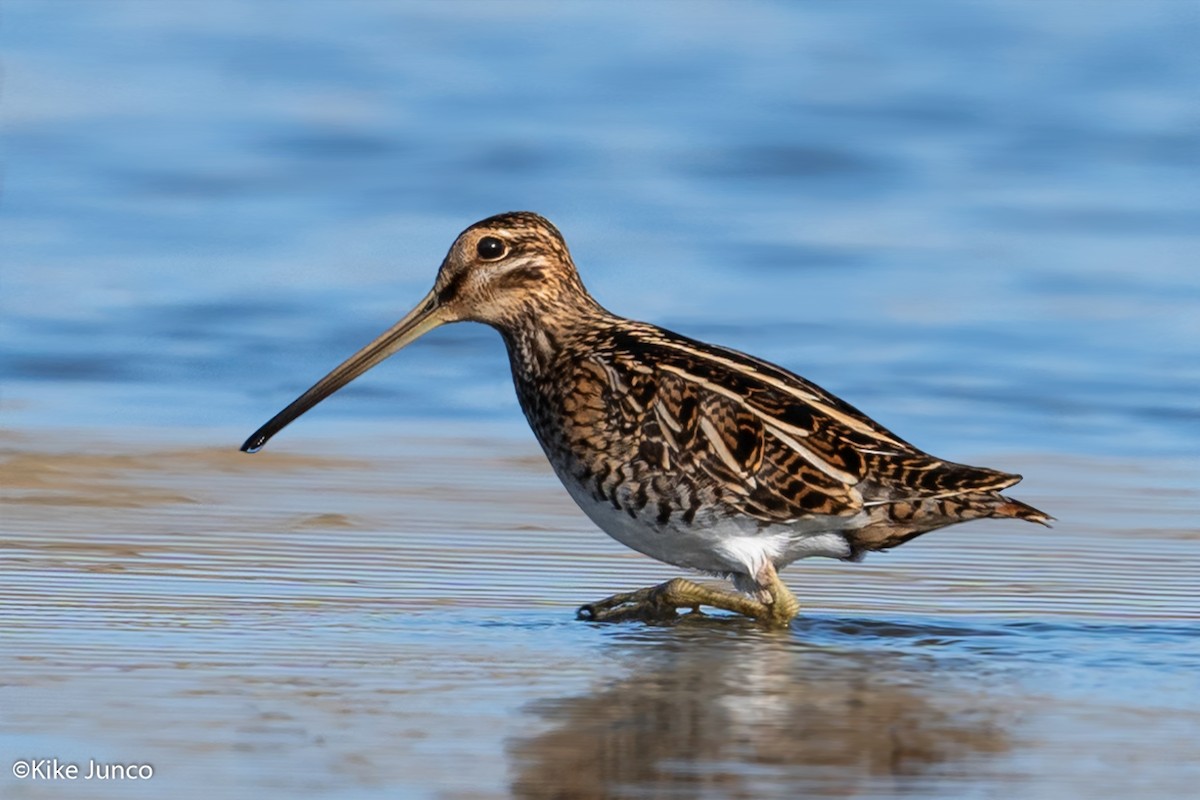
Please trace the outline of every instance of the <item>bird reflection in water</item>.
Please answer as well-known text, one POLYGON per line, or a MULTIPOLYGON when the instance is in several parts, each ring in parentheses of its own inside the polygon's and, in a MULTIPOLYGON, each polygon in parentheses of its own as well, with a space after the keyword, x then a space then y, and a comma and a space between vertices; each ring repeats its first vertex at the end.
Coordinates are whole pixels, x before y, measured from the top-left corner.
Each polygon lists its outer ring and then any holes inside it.
MULTIPOLYGON (((551 726, 544 733, 509 744, 514 774, 512 794, 519 798, 696 797, 715 791, 724 797, 792 797, 857 795, 874 790, 922 795, 935 778, 943 791, 947 780, 978 780, 989 760, 1011 749, 1004 707, 985 708, 965 675, 949 676, 934 657, 896 648, 890 623, 878 623, 877 648, 850 651, 813 645, 761 631, 737 620, 708 618, 682 621, 672 628, 647 631, 613 663, 635 663, 632 672, 586 695, 540 701, 528 710, 551 726), (646 637, 655 639, 658 647, 647 647, 646 637)), ((857 636, 874 625, 856 620, 857 636)))

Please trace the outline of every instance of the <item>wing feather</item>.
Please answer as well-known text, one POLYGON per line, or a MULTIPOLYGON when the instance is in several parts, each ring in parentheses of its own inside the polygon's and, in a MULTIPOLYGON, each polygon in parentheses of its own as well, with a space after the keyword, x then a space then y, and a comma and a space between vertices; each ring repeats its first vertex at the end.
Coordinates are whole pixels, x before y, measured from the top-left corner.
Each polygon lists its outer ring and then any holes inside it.
POLYGON ((645 437, 654 439, 647 462, 664 469, 686 467, 726 489, 726 501, 745 514, 769 522, 791 521, 817 515, 851 516, 868 507, 920 497, 927 498, 996 491, 1016 483, 1020 477, 998 471, 945 462, 923 452, 824 389, 777 366, 728 348, 715 348, 646 324, 614 329, 612 349, 603 366, 625 420, 636 417, 645 437))

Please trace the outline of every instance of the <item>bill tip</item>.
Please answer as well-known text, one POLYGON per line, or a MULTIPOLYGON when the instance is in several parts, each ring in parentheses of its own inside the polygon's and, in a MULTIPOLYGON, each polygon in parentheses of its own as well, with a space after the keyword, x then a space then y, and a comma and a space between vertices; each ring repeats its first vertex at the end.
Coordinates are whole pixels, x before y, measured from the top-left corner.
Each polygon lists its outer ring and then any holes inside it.
POLYGON ((253 454, 259 452, 266 443, 264 437, 256 435, 246 440, 240 447, 241 452, 253 454))

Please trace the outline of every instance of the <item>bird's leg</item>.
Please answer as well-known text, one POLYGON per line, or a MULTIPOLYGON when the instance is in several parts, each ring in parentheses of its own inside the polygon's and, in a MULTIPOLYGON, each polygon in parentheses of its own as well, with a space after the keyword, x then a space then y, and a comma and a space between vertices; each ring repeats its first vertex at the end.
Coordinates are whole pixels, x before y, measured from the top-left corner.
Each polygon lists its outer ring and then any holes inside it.
POLYGON ((771 563, 767 561, 756 577, 759 583, 765 590, 770 599, 770 603, 765 603, 767 615, 759 620, 773 627, 785 627, 799 614, 800 604, 790 590, 779 577, 775 568, 771 563))
POLYGON ((762 601, 730 591, 705 586, 683 578, 676 578, 656 586, 620 594, 580 607, 577 614, 580 619, 593 621, 614 622, 635 620, 648 621, 675 619, 677 608, 690 608, 699 612, 699 606, 706 605, 751 617, 771 627, 786 627, 799 611, 799 603, 778 577, 773 567, 769 565, 758 577, 766 595, 762 601))

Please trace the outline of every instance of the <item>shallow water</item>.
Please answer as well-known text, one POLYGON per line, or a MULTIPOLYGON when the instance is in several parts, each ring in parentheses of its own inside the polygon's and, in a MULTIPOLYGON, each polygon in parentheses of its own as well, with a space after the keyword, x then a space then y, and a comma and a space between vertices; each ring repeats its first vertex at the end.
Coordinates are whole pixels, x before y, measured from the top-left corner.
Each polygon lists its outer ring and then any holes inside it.
POLYGON ((181 797, 1189 797, 1200 778, 1200 638, 1200 464, 1200 183, 1195 95, 1200 12, 1181 2, 1066 2, 698 4, 685 20, 668 5, 611 4, 156 3, 5 3, 0 390, 0 797, 181 797), (577 604, 677 574, 608 540, 575 509, 546 466, 516 406, 499 337, 478 325, 439 330, 315 410, 252 459, 235 451, 250 431, 420 298, 456 231, 482 216, 514 208, 536 208, 562 227, 591 290, 611 309, 764 356, 812 378, 937 455, 1024 473, 1014 495, 1057 516, 1055 528, 986 521, 934 534, 860 564, 810 561, 785 572, 806 613, 782 634, 716 616, 660 626, 578 624, 577 604), (150 781, 15 780, 10 764, 30 758, 153 764, 150 781))
MULTIPOLYGON (((1109 481, 1104 501, 1082 508, 1074 469, 1047 468, 1030 500, 1068 513, 1054 531, 992 522, 948 531, 856 565, 804 563, 786 573, 808 608, 787 633, 770 633, 731 618, 686 619, 674 626, 590 625, 572 620, 576 604, 673 573, 610 542, 575 511, 534 448, 472 429, 470 438, 430 439, 420 434, 299 441, 251 460, 227 449, 74 438, 50 444, 16 436, 5 443, 5 618, 3 751, 21 756, 149 762, 156 770, 145 796, 209 797, 216 787, 237 796, 662 796, 965 796, 1001 788, 1017 796, 1184 796, 1199 775, 1192 744, 1200 732, 1195 670, 1200 651, 1195 487, 1170 487, 1171 465, 1100 464, 1109 481), (1161 496, 1153 509, 1139 507, 1150 492, 1161 496)), ((132 783, 71 787, 71 797, 128 796, 132 783)), ((10 787, 16 797, 65 796, 57 786, 27 782, 10 787)))

